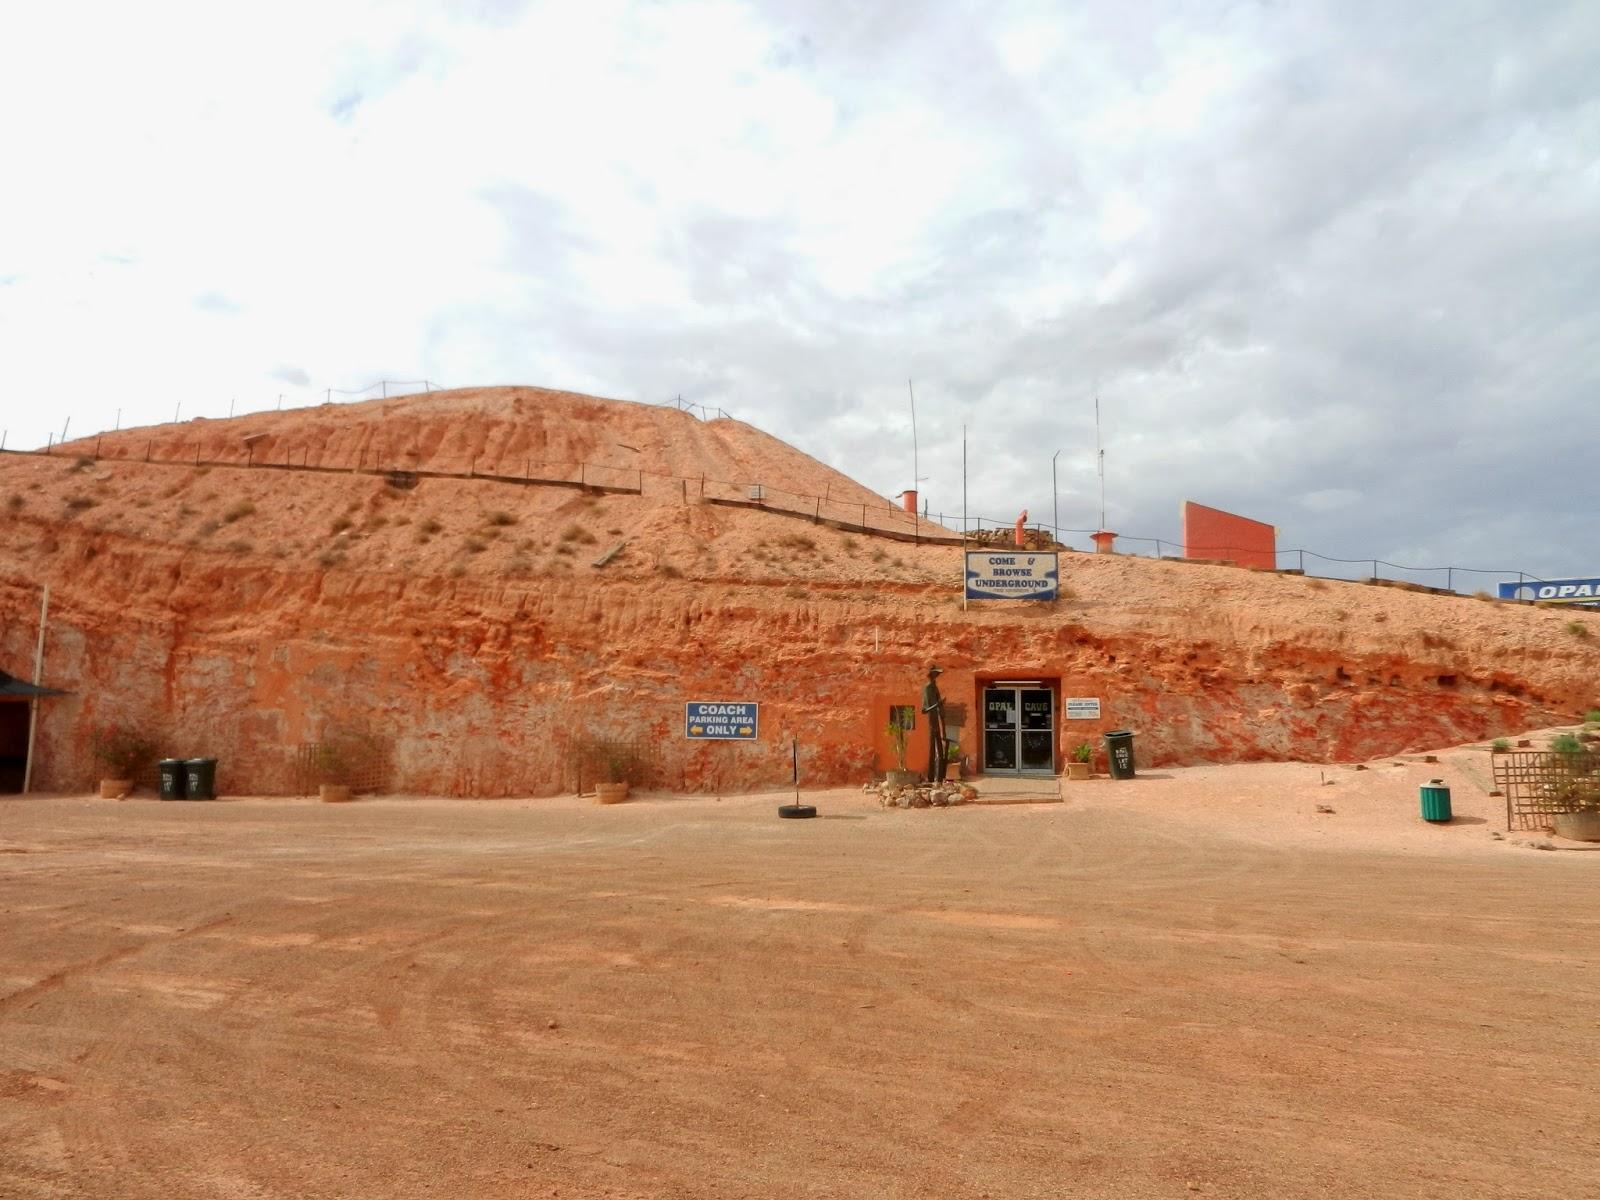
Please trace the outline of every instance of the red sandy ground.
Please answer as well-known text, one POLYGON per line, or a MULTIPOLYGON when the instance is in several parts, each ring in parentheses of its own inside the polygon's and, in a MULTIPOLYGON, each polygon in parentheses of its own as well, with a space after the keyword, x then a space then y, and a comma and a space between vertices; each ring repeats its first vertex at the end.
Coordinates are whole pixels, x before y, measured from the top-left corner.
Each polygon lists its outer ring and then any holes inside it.
POLYGON ((1159 769, 1132 783, 1065 784, 1065 803, 920 811, 883 810, 859 792, 814 793, 823 820, 777 821, 774 797, 645 799, 610 809, 579 800, 156 803, 57 797, 0 803, 0 1194, 9 1197, 1107 1197, 1575 1197, 1595 1194, 1600 854, 1503 829, 1482 748, 1354 770, 1293 764, 1159 769), (1458 821, 1440 828, 1417 820, 1416 784, 1436 773, 1452 782, 1458 821))

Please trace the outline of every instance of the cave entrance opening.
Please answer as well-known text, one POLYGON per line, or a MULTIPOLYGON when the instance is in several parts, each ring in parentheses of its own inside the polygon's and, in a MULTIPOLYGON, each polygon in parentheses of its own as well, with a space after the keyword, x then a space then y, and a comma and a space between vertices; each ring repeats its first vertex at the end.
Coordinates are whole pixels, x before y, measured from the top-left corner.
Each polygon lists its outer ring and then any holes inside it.
POLYGON ((1051 776, 1055 774, 1055 692, 1048 682, 1039 680, 999 680, 982 686, 982 708, 984 716, 982 761, 984 774, 1024 776, 1051 776))
POLYGON ((13 700, 0 703, 0 794, 16 794, 22 791, 26 772, 30 702, 13 700))

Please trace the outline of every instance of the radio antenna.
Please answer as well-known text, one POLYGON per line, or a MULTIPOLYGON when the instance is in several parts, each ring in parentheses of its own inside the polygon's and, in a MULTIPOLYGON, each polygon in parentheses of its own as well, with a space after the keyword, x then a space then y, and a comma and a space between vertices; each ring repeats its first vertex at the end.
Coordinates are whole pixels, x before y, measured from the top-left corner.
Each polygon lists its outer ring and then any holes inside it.
POLYGON ((1098 395, 1095 395, 1095 418, 1097 457, 1100 494, 1100 518, 1099 529, 1103 532, 1106 528, 1105 476, 1105 455, 1101 444, 1100 405, 1098 395))

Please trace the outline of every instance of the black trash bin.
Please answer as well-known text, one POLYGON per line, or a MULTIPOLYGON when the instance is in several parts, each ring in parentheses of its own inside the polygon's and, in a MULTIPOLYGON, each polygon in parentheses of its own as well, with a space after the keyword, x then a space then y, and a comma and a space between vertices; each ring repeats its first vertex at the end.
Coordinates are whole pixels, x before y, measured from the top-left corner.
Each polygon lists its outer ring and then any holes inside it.
POLYGON ((189 759, 183 764, 186 784, 186 798, 192 800, 210 800, 215 798, 215 776, 217 759, 189 759))
POLYGON ((161 800, 180 800, 186 797, 186 773, 184 760, 172 759, 164 759, 159 762, 159 796, 161 800))
POLYGON ((1107 732, 1104 736, 1110 773, 1112 779, 1131 779, 1135 777, 1133 737, 1133 732, 1125 730, 1107 732))

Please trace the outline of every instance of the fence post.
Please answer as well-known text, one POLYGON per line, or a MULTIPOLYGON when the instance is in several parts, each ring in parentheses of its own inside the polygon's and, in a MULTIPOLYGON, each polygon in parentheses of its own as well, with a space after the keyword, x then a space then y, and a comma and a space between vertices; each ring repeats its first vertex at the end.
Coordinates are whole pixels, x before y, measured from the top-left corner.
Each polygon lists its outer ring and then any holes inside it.
POLYGON ((1378 569, 1378 561, 1373 559, 1373 578, 1379 578, 1378 569))
POLYGON ((1453 567, 1447 567, 1447 590, 1453 591, 1453 567))
POLYGON ((101 457, 101 448, 102 436, 97 436, 95 456, 97 460, 101 457))
POLYGON ((1302 549, 1298 551, 1299 557, 1299 568, 1302 574, 1304 574, 1305 567, 1304 566, 1304 550, 1302 549))

